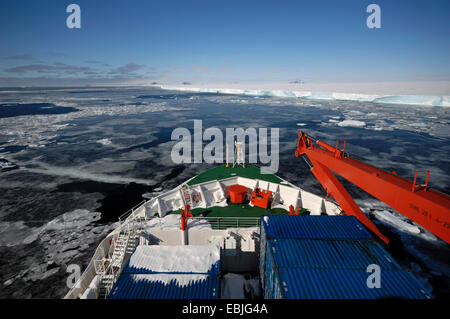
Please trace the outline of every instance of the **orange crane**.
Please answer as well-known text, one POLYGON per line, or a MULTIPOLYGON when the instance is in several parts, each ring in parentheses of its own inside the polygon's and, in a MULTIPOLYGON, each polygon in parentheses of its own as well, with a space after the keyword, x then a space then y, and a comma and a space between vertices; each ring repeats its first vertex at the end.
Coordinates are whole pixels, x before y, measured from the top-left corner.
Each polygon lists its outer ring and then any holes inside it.
POLYGON ((414 221, 448 243, 450 239, 450 196, 428 187, 430 171, 416 171, 413 182, 400 177, 394 172, 388 172, 382 169, 369 165, 350 157, 345 151, 345 140, 342 151, 338 148, 339 139, 334 147, 320 140, 315 141, 317 146, 313 145, 312 139, 303 132, 299 130, 297 148, 295 153, 296 157, 303 155, 307 156, 313 167, 311 171, 327 192, 327 197, 330 195, 335 199, 346 214, 355 216, 363 224, 387 244, 389 241, 366 216, 361 210, 334 174, 334 172, 414 221), (424 185, 416 185, 418 173, 426 173, 426 181, 424 185))

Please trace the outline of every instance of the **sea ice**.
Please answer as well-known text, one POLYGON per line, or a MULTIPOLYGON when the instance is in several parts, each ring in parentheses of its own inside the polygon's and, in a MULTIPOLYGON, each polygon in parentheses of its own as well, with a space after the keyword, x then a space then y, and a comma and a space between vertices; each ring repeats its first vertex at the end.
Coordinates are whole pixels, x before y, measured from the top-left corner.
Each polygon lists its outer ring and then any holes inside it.
POLYGON ((110 139, 105 138, 103 139, 97 140, 96 142, 103 145, 108 146, 106 145, 111 145, 112 143, 110 139))
POLYGON ((393 214, 386 210, 381 211, 376 210, 373 212, 377 218, 386 222, 394 226, 398 229, 405 231, 412 234, 418 234, 421 232, 420 231, 419 227, 410 224, 394 216, 393 214))
POLYGON ((352 120, 345 120, 340 122, 336 125, 343 127, 363 127, 367 124, 366 123, 362 121, 352 120))

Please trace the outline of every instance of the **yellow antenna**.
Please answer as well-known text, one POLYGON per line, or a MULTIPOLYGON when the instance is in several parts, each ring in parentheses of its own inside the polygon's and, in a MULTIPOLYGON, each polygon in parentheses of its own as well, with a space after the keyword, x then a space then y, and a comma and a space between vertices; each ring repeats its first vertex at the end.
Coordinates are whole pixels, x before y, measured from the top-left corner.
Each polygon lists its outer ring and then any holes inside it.
POLYGON ((228 153, 229 155, 228 150, 228 144, 227 142, 226 149, 226 167, 229 167, 229 160, 228 153))

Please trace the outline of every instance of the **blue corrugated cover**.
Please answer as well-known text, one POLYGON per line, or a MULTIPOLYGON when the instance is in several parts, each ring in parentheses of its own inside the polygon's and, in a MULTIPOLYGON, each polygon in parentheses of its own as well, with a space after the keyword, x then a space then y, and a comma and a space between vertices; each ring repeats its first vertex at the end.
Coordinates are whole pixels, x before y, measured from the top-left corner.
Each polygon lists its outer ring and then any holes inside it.
POLYGON ((276 270, 278 279, 280 282, 282 299, 427 299, 433 297, 423 286, 419 281, 406 271, 400 270, 381 270, 381 288, 368 288, 367 281, 369 274, 363 270, 335 269, 312 269, 290 268, 279 268, 276 270))
POLYGON ((273 239, 341 239, 356 239, 367 240, 372 239, 371 235, 357 219, 353 216, 301 215, 269 215, 261 217, 260 266, 259 264, 262 287, 264 288, 265 282, 263 279, 265 275, 265 265, 264 265, 266 249, 266 241, 273 239))
POLYGON ((179 275, 174 274, 162 276, 170 276, 169 280, 160 280, 162 275, 158 274, 123 274, 116 283, 108 297, 110 299, 218 299, 218 294, 219 280, 217 275, 191 275, 187 274, 179 275), (181 278, 184 284, 179 283, 181 278))
POLYGON ((301 299, 305 298, 322 299, 340 299, 344 298, 365 299, 390 298, 432 298, 432 296, 414 276, 403 270, 387 251, 376 242, 372 240, 370 234, 356 218, 348 216, 304 216, 272 215, 262 217, 261 227, 260 268, 261 281, 264 291, 264 298, 271 299, 301 299), (369 264, 377 264, 381 270, 381 288, 368 288, 367 280, 371 273, 366 272, 369 264))
MULTIPOLYGON (((212 246, 196 253, 202 246, 183 246, 183 251, 188 251, 190 255, 180 256, 185 259, 194 258, 200 256, 201 263, 199 267, 195 266, 197 264, 191 262, 190 266, 182 263, 178 264, 180 257, 170 259, 172 260, 163 259, 161 264, 161 258, 172 255, 159 254, 163 251, 175 250, 180 248, 176 246, 158 247, 139 246, 127 262, 121 275, 108 296, 111 299, 218 299, 220 263, 220 248, 212 246), (155 255, 148 255, 150 250, 155 255)), ((190 260, 184 260, 186 263, 190 260)))
POLYGON ((307 215, 271 215, 269 216, 263 216, 261 220, 261 228, 264 228, 264 232, 268 239, 273 239, 291 238, 302 239, 372 239, 371 235, 355 217, 351 216, 307 215))
POLYGON ((309 268, 350 269, 357 269, 366 270, 369 264, 378 264, 382 270, 389 270, 400 269, 400 267, 387 252, 377 242, 366 240, 312 240, 308 239, 304 240, 292 239, 274 239, 267 242, 272 255, 274 265, 279 267, 298 268, 309 268))

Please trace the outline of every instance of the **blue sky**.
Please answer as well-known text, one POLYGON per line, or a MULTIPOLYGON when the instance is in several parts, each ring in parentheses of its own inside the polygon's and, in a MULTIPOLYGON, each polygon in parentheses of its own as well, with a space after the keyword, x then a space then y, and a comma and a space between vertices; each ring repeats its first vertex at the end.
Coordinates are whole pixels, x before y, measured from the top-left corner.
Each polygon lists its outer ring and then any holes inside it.
POLYGON ((18 84, 22 80, 34 78, 36 82, 45 79, 100 81, 184 81, 255 81, 260 80, 285 82, 300 80, 309 82, 408 81, 423 81, 450 80, 450 0, 436 1, 414 0, 403 1, 351 0, 266 1, 262 0, 152 1, 102 1, 98 0, 44 1, 2 0, 0 4, 0 78, 9 80, 13 77, 18 84), (66 24, 66 8, 71 2, 81 6, 81 29, 67 29, 66 24), (368 29, 366 7, 374 2, 381 7, 381 29, 368 29))

